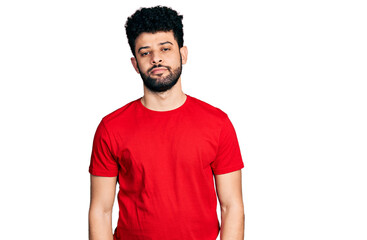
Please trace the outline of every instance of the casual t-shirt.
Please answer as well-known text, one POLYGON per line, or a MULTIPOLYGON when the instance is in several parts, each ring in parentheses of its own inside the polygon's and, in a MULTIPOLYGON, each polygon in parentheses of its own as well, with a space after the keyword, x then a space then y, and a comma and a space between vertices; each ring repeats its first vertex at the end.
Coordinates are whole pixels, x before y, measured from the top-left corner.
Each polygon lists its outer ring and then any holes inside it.
POLYGON ((120 240, 216 240, 220 229, 216 210, 217 206, 217 198, 214 185, 213 174, 223 174, 239 170, 244 167, 236 134, 233 126, 226 113, 200 100, 186 94, 187 98, 182 106, 169 111, 154 111, 147 108, 141 103, 140 98, 129 103, 117 110, 104 117, 98 127, 95 134, 89 171, 92 175, 109 177, 118 176, 119 190, 118 194, 119 216, 117 227, 114 232, 114 238, 120 240))

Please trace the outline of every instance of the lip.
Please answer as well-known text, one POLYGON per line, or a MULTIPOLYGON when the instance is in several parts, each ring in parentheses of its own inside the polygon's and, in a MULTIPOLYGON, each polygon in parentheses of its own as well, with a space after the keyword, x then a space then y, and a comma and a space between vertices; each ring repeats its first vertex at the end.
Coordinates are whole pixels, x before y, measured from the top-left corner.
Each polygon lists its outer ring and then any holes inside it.
POLYGON ((156 67, 158 68, 154 68, 153 71, 152 69, 150 73, 153 74, 160 74, 167 70, 167 68, 161 67, 156 67))

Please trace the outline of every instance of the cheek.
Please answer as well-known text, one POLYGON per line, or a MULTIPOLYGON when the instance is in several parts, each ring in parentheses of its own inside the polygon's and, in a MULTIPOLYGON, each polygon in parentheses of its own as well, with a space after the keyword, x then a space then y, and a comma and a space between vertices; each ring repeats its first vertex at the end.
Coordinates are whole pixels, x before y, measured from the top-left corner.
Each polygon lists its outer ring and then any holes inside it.
POLYGON ((146 67, 147 65, 148 64, 144 62, 146 61, 139 60, 137 64, 137 67, 141 70, 139 71, 146 72, 148 68, 146 67))
POLYGON ((180 55, 172 54, 169 59, 170 64, 175 67, 178 67, 180 65, 180 61, 181 59, 180 55))

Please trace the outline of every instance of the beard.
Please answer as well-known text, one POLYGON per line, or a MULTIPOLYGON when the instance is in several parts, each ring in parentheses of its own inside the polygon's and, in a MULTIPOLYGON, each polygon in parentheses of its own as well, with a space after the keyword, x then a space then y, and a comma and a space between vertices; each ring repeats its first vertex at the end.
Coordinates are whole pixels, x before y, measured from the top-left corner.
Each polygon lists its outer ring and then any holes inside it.
POLYGON ((150 91, 155 92, 162 92, 166 91, 170 89, 177 83, 179 78, 180 78, 182 70, 182 61, 181 59, 179 67, 175 68, 177 69, 172 69, 171 67, 162 65, 156 65, 147 71, 148 73, 152 70, 157 67, 162 67, 166 68, 169 72, 169 74, 165 77, 159 78, 161 77, 155 78, 153 78, 148 75, 144 73, 140 70, 139 66, 137 66, 139 70, 141 78, 142 78, 144 84, 150 91))

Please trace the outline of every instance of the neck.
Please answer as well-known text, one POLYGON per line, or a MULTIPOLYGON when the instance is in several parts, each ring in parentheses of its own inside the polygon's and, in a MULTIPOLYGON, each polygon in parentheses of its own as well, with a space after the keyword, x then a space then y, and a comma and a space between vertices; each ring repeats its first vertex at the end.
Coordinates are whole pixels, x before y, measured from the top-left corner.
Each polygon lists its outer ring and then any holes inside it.
POLYGON ((179 107, 185 102, 186 98, 186 96, 182 90, 181 83, 181 77, 174 86, 170 89, 164 92, 153 92, 148 89, 144 86, 144 95, 141 99, 142 104, 147 108, 151 110, 158 111, 167 111, 175 109, 179 107))

